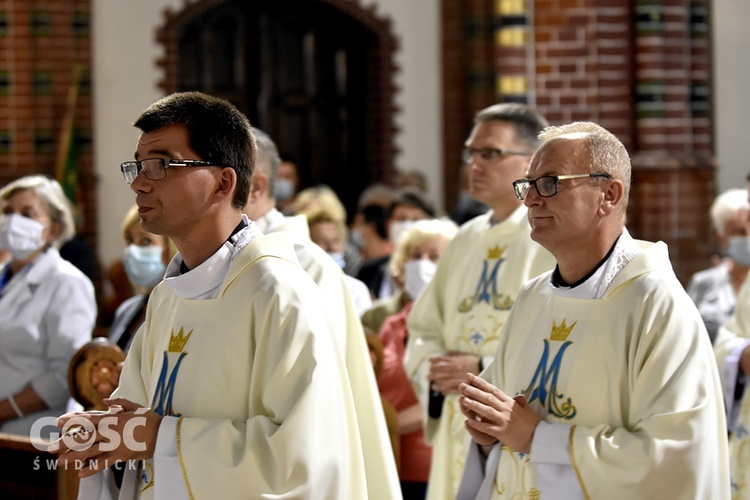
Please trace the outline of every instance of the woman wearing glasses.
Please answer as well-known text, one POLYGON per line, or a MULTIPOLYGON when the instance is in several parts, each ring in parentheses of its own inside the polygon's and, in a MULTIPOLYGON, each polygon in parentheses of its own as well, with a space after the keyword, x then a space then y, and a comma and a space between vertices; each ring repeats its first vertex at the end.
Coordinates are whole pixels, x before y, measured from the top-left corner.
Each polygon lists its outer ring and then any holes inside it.
MULTIPOLYGON (((93 286, 89 279, 70 263, 61 258, 57 248, 73 235, 74 229, 70 206, 59 184, 46 176, 34 175, 18 179, 0 190, 0 247, 11 253, 11 260, 0 267, 0 432, 28 435, 33 423, 42 416, 56 416, 64 412, 69 399, 67 376, 69 362, 76 350, 90 339, 97 312, 93 286)), ((41 431, 48 433, 54 429, 49 427, 41 431)))

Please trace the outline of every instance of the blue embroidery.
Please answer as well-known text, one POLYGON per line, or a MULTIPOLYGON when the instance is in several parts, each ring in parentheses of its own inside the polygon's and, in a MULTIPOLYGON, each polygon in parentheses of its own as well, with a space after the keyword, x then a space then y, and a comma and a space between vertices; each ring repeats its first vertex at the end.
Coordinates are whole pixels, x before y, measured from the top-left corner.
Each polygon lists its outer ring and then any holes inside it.
POLYGON ((152 403, 152 407, 157 414, 164 416, 172 416, 181 417, 182 415, 174 412, 172 405, 173 393, 178 371, 181 363, 184 358, 188 353, 180 353, 174 367, 169 374, 169 378, 167 381, 169 361, 167 354, 165 350, 163 358, 163 364, 152 403))
POLYGON ((547 365, 549 357, 550 344, 548 339, 544 339, 544 352, 530 384, 524 393, 529 403, 539 398, 540 403, 547 408, 552 415, 562 418, 571 419, 576 415, 576 409, 569 397, 560 405, 559 401, 565 399, 564 395, 557 392, 557 382, 563 356, 569 345, 573 343, 572 341, 565 341, 560 348, 548 370, 547 365))
POLYGON ((497 288, 497 277, 500 267, 506 259, 502 258, 498 258, 490 270, 490 265, 489 261, 495 259, 487 259, 483 261, 483 267, 482 272, 473 295, 463 300, 458 307, 458 311, 462 313, 469 312, 476 305, 482 302, 487 302, 494 310, 508 310, 512 307, 513 302, 509 296, 498 293, 497 288))

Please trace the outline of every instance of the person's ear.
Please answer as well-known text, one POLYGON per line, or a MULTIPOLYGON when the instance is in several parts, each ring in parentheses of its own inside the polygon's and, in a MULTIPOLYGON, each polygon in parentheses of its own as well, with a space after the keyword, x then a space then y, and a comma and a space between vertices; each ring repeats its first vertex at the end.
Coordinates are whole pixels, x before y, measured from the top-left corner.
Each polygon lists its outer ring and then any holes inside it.
POLYGON ((608 179, 606 188, 603 191, 603 197, 600 206, 600 212, 604 215, 608 215, 618 210, 623 199, 624 193, 624 185, 622 181, 618 179, 608 179))
POLYGON ((232 198, 237 184, 237 172, 232 168, 221 168, 218 180, 216 186, 215 195, 221 199, 226 198, 232 198))
POLYGON ((252 203, 270 195, 269 190, 269 177, 264 173, 257 171, 252 175, 249 197, 248 203, 252 203))

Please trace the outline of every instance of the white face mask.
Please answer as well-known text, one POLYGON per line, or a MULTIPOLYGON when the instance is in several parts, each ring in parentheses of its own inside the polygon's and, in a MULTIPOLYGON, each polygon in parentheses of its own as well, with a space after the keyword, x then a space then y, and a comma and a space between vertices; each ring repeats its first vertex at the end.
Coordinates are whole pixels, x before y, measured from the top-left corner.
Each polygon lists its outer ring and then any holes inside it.
POLYGON ((433 278, 436 272, 437 267, 436 263, 426 259, 420 259, 418 260, 410 260, 404 264, 404 290, 412 300, 416 300, 433 278))
POLYGON ((750 266, 750 237, 740 236, 737 236, 728 238, 727 253, 729 257, 738 263, 745 266, 750 266))
POLYGON ((145 288, 150 288, 155 285, 163 278, 166 267, 162 260, 163 248, 157 245, 147 246, 140 246, 132 244, 126 247, 123 257, 123 262, 126 273, 132 282, 145 288))
POLYGON ((414 224, 417 222, 413 220, 406 220, 402 221, 395 221, 391 223, 390 228, 389 234, 390 240, 394 246, 397 245, 399 240, 401 236, 414 226, 414 224))
POLYGON ((9 214, 0 218, 0 247, 9 250, 14 260, 22 260, 26 258, 36 251, 43 247, 46 243, 43 238, 42 234, 46 226, 42 223, 33 219, 17 214, 9 214))

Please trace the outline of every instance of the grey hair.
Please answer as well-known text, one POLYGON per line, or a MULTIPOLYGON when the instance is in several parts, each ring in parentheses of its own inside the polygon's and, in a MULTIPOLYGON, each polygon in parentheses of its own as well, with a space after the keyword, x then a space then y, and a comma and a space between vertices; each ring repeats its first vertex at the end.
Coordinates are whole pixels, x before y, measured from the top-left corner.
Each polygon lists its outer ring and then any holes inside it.
POLYGON ((624 186, 622 211, 626 211, 629 197, 631 181, 631 164, 629 155, 624 145, 616 136, 596 123, 590 122, 574 122, 564 125, 547 127, 539 135, 540 142, 545 143, 557 138, 583 139, 589 154, 589 172, 603 172, 609 174, 612 178, 621 180, 624 186))
POLYGON ((72 207, 61 186, 57 181, 44 175, 29 175, 18 179, 9 183, 0 190, 0 201, 3 209, 7 203, 8 199, 18 192, 29 190, 33 192, 44 201, 50 217, 52 221, 60 224, 60 232, 54 243, 58 248, 75 235, 75 226, 72 214, 72 207))
POLYGON ((725 191, 716 197, 711 206, 710 213, 713 228, 720 237, 726 236, 726 222, 739 211, 743 209, 750 209, 750 202, 748 198, 748 189, 733 188, 725 191))
POLYGON ((253 132, 257 148, 256 161, 256 169, 262 170, 268 177, 269 187, 269 194, 275 198, 275 188, 278 169, 281 162, 280 154, 276 145, 269 135, 265 132, 255 127, 251 127, 253 132))

